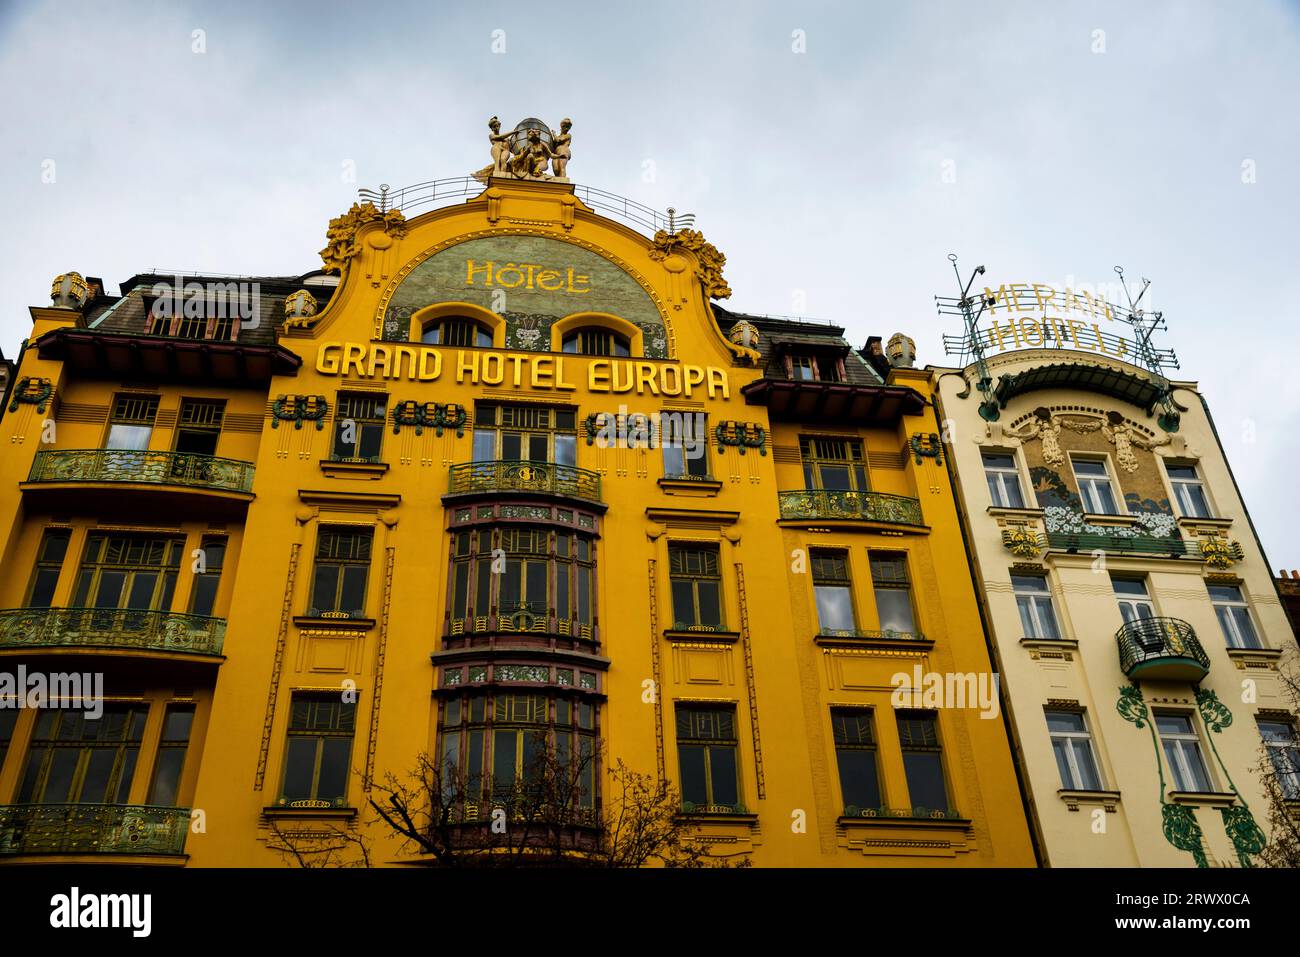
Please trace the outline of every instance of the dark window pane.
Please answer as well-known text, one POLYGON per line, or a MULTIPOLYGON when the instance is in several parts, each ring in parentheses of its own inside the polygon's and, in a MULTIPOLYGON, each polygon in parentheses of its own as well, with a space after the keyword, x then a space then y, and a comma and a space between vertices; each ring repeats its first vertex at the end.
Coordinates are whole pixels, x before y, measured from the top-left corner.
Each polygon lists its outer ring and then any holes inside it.
POLYGON ((719 588, 717 582, 709 581, 701 581, 697 583, 699 607, 699 623, 719 626, 722 621, 721 617, 719 588))
POLYGON ((117 757, 117 750, 108 748, 94 748, 90 752, 81 788, 80 803, 107 803, 110 780, 117 757))
POLYGON ((838 749, 837 756, 843 799, 846 807, 852 805, 863 809, 881 806, 875 750, 863 749, 838 749))
POLYGON ((914 808, 923 808, 933 810, 948 810, 948 804, 940 756, 937 752, 905 752, 903 758, 911 803, 914 808))
POLYGON ((341 799, 345 796, 351 743, 351 737, 327 737, 322 740, 321 763, 317 788, 316 799, 331 802, 341 799))
POLYGON ((340 567, 336 565, 321 564, 316 566, 312 598, 312 609, 317 612, 336 610, 335 601, 340 567))
POLYGON ((712 787, 713 791, 711 804, 733 805, 739 802, 735 748, 714 745, 710 749, 710 756, 712 787))
POLYGON ((312 737, 291 737, 288 744, 283 792, 283 797, 290 802, 310 799, 318 738, 312 737))
POLYGON ((162 806, 176 806, 180 778, 186 754, 183 748, 166 748, 160 751, 148 800, 151 805, 162 806))
POLYGON ((683 801, 699 805, 708 803, 705 767, 705 755, 704 748, 699 746, 679 746, 681 773, 681 791, 683 801))

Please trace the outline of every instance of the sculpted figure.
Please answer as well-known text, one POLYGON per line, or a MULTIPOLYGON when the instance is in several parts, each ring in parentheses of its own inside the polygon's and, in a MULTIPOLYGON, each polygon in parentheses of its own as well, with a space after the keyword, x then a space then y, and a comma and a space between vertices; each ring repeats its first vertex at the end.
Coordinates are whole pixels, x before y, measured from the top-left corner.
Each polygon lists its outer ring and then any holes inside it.
POLYGON ((509 161, 509 172, 520 178, 545 178, 547 166, 552 156, 552 149, 541 140, 540 130, 530 128, 524 145, 509 161))
POLYGON ((504 177, 509 175, 508 166, 511 157, 509 143, 512 133, 501 134, 499 117, 493 116, 489 121, 492 164, 472 174, 474 178, 485 184, 489 181, 490 177, 504 177))
POLYGON ((553 136, 553 148, 551 158, 551 165, 554 176, 559 179, 567 178, 567 164, 571 156, 571 146, 572 136, 570 132, 572 125, 571 119, 566 118, 561 121, 559 134, 553 136))

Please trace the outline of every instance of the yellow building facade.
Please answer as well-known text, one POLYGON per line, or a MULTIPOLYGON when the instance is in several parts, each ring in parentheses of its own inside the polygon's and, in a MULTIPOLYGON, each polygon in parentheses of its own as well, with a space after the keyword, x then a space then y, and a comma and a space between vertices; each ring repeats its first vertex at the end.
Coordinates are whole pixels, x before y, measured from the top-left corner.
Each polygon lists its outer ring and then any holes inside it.
POLYGON ((942 315, 967 320, 966 334, 947 341, 966 361, 959 367, 932 367, 960 504, 998 671, 1003 675, 1015 740, 1042 857, 1047 866, 1171 867, 1248 866, 1265 843, 1269 808, 1259 774, 1271 763, 1291 801, 1300 798, 1295 762, 1297 721, 1277 670, 1296 649, 1268 567, 1198 385, 1165 375, 1177 359, 1150 341, 1161 317, 1046 283, 984 283, 981 290, 939 303, 942 315))
POLYGON ((53 307, 36 309, 3 422, 0 671, 56 676, 102 674, 101 716, 66 706, 11 708, 0 741, 0 861, 127 860, 190 866, 281 866, 346 834, 337 864, 362 845, 373 864, 420 862, 368 806, 421 759, 457 777, 456 827, 484 835, 545 753, 581 766, 567 828, 599 834, 618 763, 677 788, 690 839, 719 859, 763 865, 1034 866, 1035 858, 943 454, 928 373, 849 346, 838 327, 734 314, 712 301, 729 295, 717 249, 646 209, 521 168, 486 171, 460 202, 381 195, 331 222, 322 271, 293 279, 135 276, 115 298, 72 273, 56 282, 53 307))

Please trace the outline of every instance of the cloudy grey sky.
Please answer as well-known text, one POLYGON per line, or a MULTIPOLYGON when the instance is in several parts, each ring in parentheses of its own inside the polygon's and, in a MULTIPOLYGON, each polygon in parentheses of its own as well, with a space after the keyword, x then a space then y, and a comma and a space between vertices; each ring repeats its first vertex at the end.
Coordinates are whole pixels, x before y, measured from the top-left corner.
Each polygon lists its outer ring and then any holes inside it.
POLYGON ((50 278, 71 268, 116 283, 150 267, 286 275, 316 268, 327 220, 350 204, 355 188, 460 175, 486 164, 485 118, 575 118, 572 178, 655 206, 695 211, 700 229, 727 254, 732 308, 835 320, 855 342, 905 329, 917 340, 921 363, 944 361, 932 295, 953 291, 948 252, 1004 281, 1112 282, 1114 264, 1153 280, 1152 302, 1165 312, 1184 376, 1201 382, 1273 566, 1300 566, 1300 515, 1294 485, 1300 458, 1295 291, 1300 203, 1300 8, 1294 3, 744 3, 195 3, 9 3, 0 6, 0 171, 9 225, 0 235, 0 348, 11 358, 30 327, 26 306, 47 303, 50 278))

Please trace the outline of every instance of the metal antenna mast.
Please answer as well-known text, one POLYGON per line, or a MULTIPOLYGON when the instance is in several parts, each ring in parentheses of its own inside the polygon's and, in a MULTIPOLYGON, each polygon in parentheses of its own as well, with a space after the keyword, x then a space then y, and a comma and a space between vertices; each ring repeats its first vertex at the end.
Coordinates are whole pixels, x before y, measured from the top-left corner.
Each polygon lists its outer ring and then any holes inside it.
POLYGON ((966 339, 977 370, 976 386, 983 397, 978 413, 987 421, 997 421, 1000 416, 1000 408, 993 389, 991 377, 986 360, 983 342, 979 335, 978 322, 984 311, 995 300, 981 295, 978 311, 974 311, 970 290, 976 278, 985 273, 985 267, 981 265, 975 268, 969 280, 963 285, 955 254, 949 254, 948 259, 952 264, 959 291, 958 305, 966 327, 966 339))

